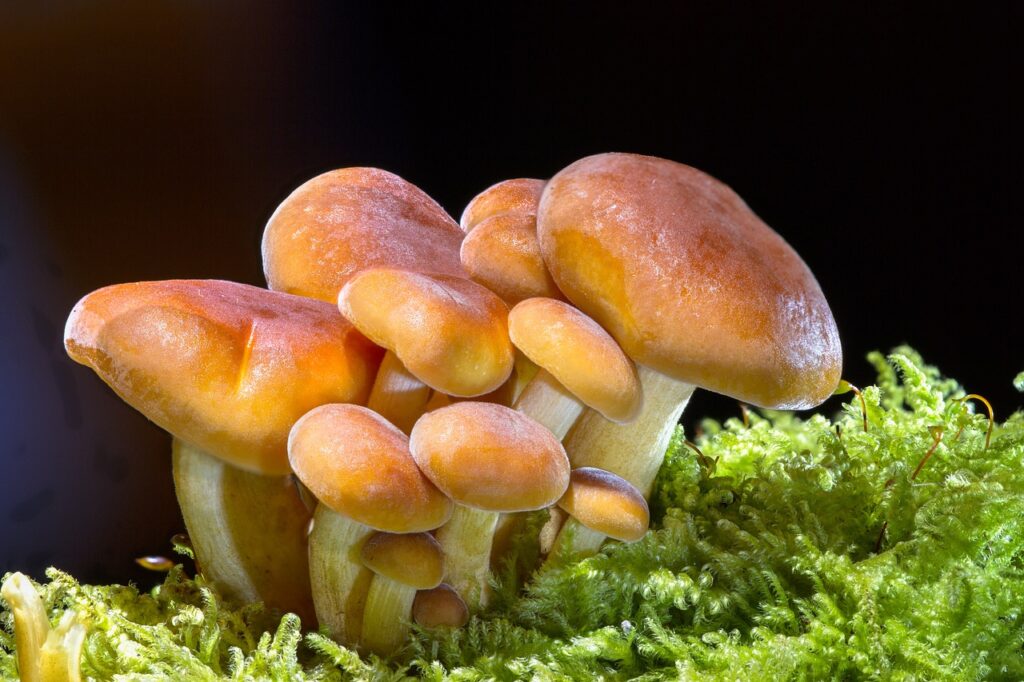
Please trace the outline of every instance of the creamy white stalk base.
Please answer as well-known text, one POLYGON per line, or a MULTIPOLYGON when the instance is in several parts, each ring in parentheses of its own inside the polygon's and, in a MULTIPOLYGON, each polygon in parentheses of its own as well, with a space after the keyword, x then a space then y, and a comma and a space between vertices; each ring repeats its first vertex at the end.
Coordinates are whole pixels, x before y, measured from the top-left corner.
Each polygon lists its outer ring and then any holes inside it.
POLYGON ((393 352, 388 351, 383 358, 368 400, 367 407, 382 416, 408 435, 417 419, 422 415, 433 390, 409 372, 393 352))
POLYGON ((413 602, 417 593, 417 589, 376 573, 372 579, 367 593, 362 623, 361 643, 365 649, 383 656, 389 655, 402 646, 408 636, 413 602))
POLYGON ((500 513, 475 509, 457 504, 449 521, 436 532, 436 537, 445 555, 445 582, 458 592, 471 610, 488 605, 490 595, 488 577, 492 540, 500 513))
POLYGON ((22 682, 81 682, 80 662, 86 634, 86 629, 74 611, 66 610, 56 628, 51 628, 42 600, 29 579, 22 573, 12 573, 0 588, 0 593, 7 602, 14 617, 14 632, 19 677, 22 682))
POLYGON ((266 476, 241 470, 175 438, 172 447, 174 480, 178 500, 199 567, 204 576, 218 587, 224 596, 240 603, 264 602, 272 607, 298 614, 306 626, 314 627, 306 538, 310 514, 289 476, 266 476))
POLYGON ((314 513, 312 530, 309 535, 309 572, 316 615, 321 626, 326 626, 332 638, 345 645, 354 646, 359 642, 366 596, 373 573, 362 564, 360 553, 363 544, 374 531, 369 527, 337 513, 320 503, 314 513))

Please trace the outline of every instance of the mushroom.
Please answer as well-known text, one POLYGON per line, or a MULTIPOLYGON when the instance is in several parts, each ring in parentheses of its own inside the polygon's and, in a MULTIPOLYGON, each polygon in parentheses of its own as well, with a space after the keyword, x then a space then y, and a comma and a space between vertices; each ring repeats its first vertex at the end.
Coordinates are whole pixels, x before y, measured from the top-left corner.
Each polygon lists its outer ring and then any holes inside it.
POLYGON ((501 181, 489 187, 478 194, 467 204, 460 218, 459 224, 464 232, 469 233, 488 218, 498 215, 508 214, 535 215, 545 184, 545 180, 529 178, 518 178, 501 181))
MULTIPOLYGON (((330 171, 305 182, 280 204, 265 228, 262 245, 264 271, 270 288, 337 304, 339 292, 354 275, 366 268, 384 267, 465 278, 466 274, 458 259, 463 233, 453 219, 421 189, 392 173, 378 169, 357 167, 330 171)), ((367 405, 407 432, 432 395, 430 388, 410 374, 391 352, 383 360, 367 405)))
POLYGON ((594 552, 606 536, 625 542, 635 542, 642 538, 648 529, 650 519, 648 505, 641 492, 627 481, 611 472, 591 467, 581 467, 571 471, 569 487, 556 505, 571 517, 564 527, 551 553, 552 556, 573 551, 577 542, 587 552, 594 552), (573 546, 568 545, 572 536, 573 546))
POLYGON ((51 627, 47 614, 39 594, 29 578, 20 572, 15 572, 6 577, 0 589, 0 594, 7 603, 13 616, 14 634, 14 647, 17 653, 17 667, 19 679, 23 682, 81 682, 81 658, 86 635, 86 628, 77 613, 70 609, 66 610, 55 628, 51 627))
MULTIPOLYGON (((373 342, 389 350, 413 377, 440 393, 464 397, 476 397, 498 389, 510 376, 513 366, 513 349, 508 336, 507 307, 495 294, 470 280, 444 275, 429 275, 394 269, 376 268, 364 270, 349 280, 339 295, 338 304, 342 314, 373 342)), ((419 414, 406 414, 399 425, 406 432, 419 414)))
POLYGON ((695 385, 759 406, 782 409, 806 409, 824 401, 839 383, 842 355, 835 322, 815 277, 791 247, 761 221, 728 186, 691 167, 662 159, 629 154, 600 154, 577 161, 553 177, 546 186, 538 210, 538 234, 544 259, 556 283, 569 300, 608 330, 626 353, 638 363, 645 403, 637 420, 627 425, 611 424, 595 413, 583 415, 565 441, 574 466, 594 466, 616 472, 648 495, 671 435, 695 385))
POLYGON ((292 611, 312 623, 304 529, 310 516, 290 481, 286 442, 292 423, 311 408, 330 401, 365 402, 381 353, 326 303, 231 282, 178 280, 114 285, 89 294, 75 306, 66 324, 65 343, 70 358, 93 369, 119 396, 175 437, 174 470, 176 489, 184 520, 204 574, 230 598, 244 602, 265 601, 269 606, 292 611))
POLYGON ((417 591, 436 588, 442 581, 444 569, 444 558, 440 544, 428 533, 400 534, 376 533, 363 544, 361 554, 363 564, 375 574, 367 593, 361 637, 362 646, 383 656, 392 653, 402 644, 408 633, 408 622, 417 591))
POLYGON ((445 554, 446 580, 470 605, 485 605, 489 598, 487 580, 492 537, 499 513, 537 510, 551 505, 564 493, 569 481, 569 463, 561 444, 545 427, 521 413, 501 405, 468 401, 441 408, 423 415, 415 424, 409 441, 412 456, 427 478, 456 503, 451 520, 435 534, 445 554))
MULTIPOLYGON (((310 576, 317 616, 335 639, 352 646, 358 643, 361 630, 380 633, 396 626, 392 622, 363 625, 364 601, 371 576, 360 557, 362 546, 375 530, 393 533, 419 533, 440 527, 452 514, 452 502, 427 479, 410 456, 408 437, 383 418, 365 407, 331 403, 312 410, 296 422, 289 435, 288 454, 295 473, 319 501, 309 538, 310 576)), ((365 612, 369 618, 390 614, 384 608, 365 612)))
POLYGON ((451 586, 444 582, 432 589, 419 591, 416 595, 412 608, 412 614, 414 622, 422 627, 429 628, 460 628, 468 622, 469 616, 468 608, 465 602, 451 586))

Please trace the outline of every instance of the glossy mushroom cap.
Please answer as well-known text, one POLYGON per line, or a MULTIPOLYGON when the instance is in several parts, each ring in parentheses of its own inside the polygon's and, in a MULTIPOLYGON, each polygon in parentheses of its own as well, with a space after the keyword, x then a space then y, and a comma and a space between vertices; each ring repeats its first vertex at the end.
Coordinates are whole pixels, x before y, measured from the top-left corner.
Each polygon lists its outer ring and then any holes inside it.
POLYGON ((376 533, 365 542, 359 552, 364 565, 375 573, 384 576, 402 584, 420 590, 432 589, 440 584, 444 573, 444 557, 440 544, 428 533, 416 533, 399 535, 387 533, 376 533))
POLYGON ((289 458, 295 473, 321 503, 340 514, 372 528, 395 533, 408 533, 432 530, 444 524, 450 516, 453 508, 452 502, 421 473, 409 453, 408 438, 399 430, 371 410, 356 405, 332 404, 316 408, 301 418, 292 429, 288 443, 289 458))
POLYGON ((390 267, 465 277, 458 256, 463 233, 451 217, 432 199, 416 186, 389 172, 373 168, 346 168, 328 172, 309 180, 298 188, 278 207, 266 226, 262 244, 264 268, 269 288, 336 303, 338 293, 352 275, 366 267, 390 267))
POLYGON ((536 233, 536 215, 502 214, 487 218, 477 225, 466 237, 461 246, 460 257, 464 268, 472 280, 492 290, 510 305, 532 297, 560 298, 561 294, 547 270, 541 255, 536 233))
POLYGON ((601 154, 577 161, 548 181, 538 211, 538 232, 542 253, 556 283, 569 300, 607 329, 632 359, 672 377, 764 407, 795 409, 815 406, 827 398, 839 383, 842 357, 837 329, 827 303, 811 271, 787 243, 759 219, 730 187, 691 167, 658 158, 627 154, 601 154))
POLYGON ((440 627, 459 628, 465 625, 469 619, 469 611, 465 602, 455 589, 447 584, 443 583, 432 589, 418 592, 413 603, 412 614, 414 622, 423 627, 430 628, 440 627))
POLYGON ((465 233, 470 233, 481 223, 488 218, 501 214, 535 215, 545 184, 545 180, 526 178, 519 178, 502 181, 489 187, 474 197, 465 208, 460 219, 460 224, 465 233))
POLYGON ((362 271, 346 284, 339 297, 339 308, 344 316, 376 344, 393 351, 411 373, 435 390, 449 395, 478 396, 495 390, 508 378, 513 368, 514 352, 508 337, 506 306, 497 296, 485 288, 466 279, 440 275, 434 276, 399 270, 379 268, 362 271))
POLYGON ((564 495, 558 502, 558 506, 586 527, 618 540, 633 543, 643 537, 649 526, 649 511, 647 503, 640 491, 626 480, 606 470, 589 467, 581 467, 572 471, 569 487, 564 495))
POLYGON ((483 510, 505 512, 537 510, 554 504, 565 491, 569 480, 569 461, 562 446, 546 428, 520 412, 492 403, 462 402, 424 414, 415 425, 409 438, 412 455, 422 471, 437 487, 458 503, 483 510))
POLYGON ((93 369, 119 396, 171 434, 242 469, 265 474, 289 473, 286 443, 290 426, 309 409, 328 402, 365 402, 382 354, 326 303, 226 281, 200 280, 174 280, 113 285, 85 296, 72 310, 65 329, 65 345, 70 358, 93 369))
POLYGON ((627 422, 636 416, 642 404, 642 394, 635 366, 609 334, 596 323, 571 305, 553 299, 533 298, 517 304, 509 314, 509 331, 513 344, 533 362, 548 371, 568 390, 582 402, 612 421, 627 422))

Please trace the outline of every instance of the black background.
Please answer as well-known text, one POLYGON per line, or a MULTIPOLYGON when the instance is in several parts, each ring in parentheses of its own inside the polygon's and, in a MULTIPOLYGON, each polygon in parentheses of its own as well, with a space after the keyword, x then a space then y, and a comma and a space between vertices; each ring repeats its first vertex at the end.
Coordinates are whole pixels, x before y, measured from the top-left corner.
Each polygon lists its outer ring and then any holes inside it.
MULTIPOLYGON (((258 243, 266 218, 294 186, 329 168, 366 164, 390 169, 424 188, 456 216, 475 193, 501 178, 547 177, 582 155, 609 150, 648 153, 690 163, 726 181, 804 256, 829 298, 843 338, 847 379, 862 385, 874 380, 864 353, 907 341, 971 390, 987 395, 1003 418, 1023 403, 1010 381, 1024 366, 1020 331, 1020 110, 1010 104, 1021 85, 1021 14, 1008 3, 851 4, 673 3, 667 7, 618 3, 436 7, 429 3, 290 3, 98 1, 0 4, 0 358, 3 437, 0 441, 0 570, 22 569, 38 576, 51 563, 91 580, 152 580, 130 562, 134 556, 167 551, 167 537, 181 528, 170 479, 167 437, 111 394, 91 372, 65 359, 60 330, 75 299, 114 281, 211 276, 262 285, 258 243)), ((700 393, 683 420, 737 414, 735 402, 700 393)))

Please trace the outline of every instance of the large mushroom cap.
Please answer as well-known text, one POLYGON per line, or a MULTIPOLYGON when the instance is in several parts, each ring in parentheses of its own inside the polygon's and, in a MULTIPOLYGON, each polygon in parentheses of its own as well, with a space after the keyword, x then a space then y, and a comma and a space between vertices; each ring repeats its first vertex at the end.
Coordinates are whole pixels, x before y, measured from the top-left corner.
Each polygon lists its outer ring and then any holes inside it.
POLYGON ((453 503, 423 475, 410 455, 408 437, 370 409, 353 405, 331 404, 318 407, 301 418, 292 429, 288 443, 289 458, 296 475, 323 504, 340 514, 370 527, 392 533, 410 533, 432 530, 442 525, 451 515, 453 503))
POLYGON ((324 173, 302 184, 278 207, 266 226, 262 246, 265 273, 269 288, 335 303, 340 290, 352 275, 366 267, 391 267, 465 277, 459 259, 459 250, 463 233, 457 224, 438 204, 419 188, 393 173, 373 168, 345 168, 324 173))
POLYGON ((546 186, 538 213, 538 233, 544 258, 559 288, 576 305, 605 327, 634 360, 678 379, 761 406, 794 409, 817 405, 830 395, 839 382, 842 356, 837 329, 820 287, 804 262, 779 235, 766 226, 728 186, 693 168, 660 158, 615 153, 586 157, 558 173, 546 186))
POLYGON ((425 414, 417 421, 410 438, 410 447, 417 464, 427 477, 458 503, 483 510, 509 512, 540 509, 555 503, 564 492, 569 482, 569 461, 562 446, 545 427, 520 412, 492 403, 462 402, 425 414))
POLYGON ((470 280, 440 275, 429 275, 393 269, 377 268, 362 271, 348 282, 339 296, 339 307, 343 315, 375 343, 392 351, 418 379, 441 393, 468 397, 481 395, 496 390, 509 376, 513 368, 514 352, 508 337, 506 305, 493 293, 470 280))
POLYGON ((635 366, 606 331, 591 319, 567 303, 547 298, 531 298, 516 305, 509 313, 509 330, 512 341, 531 361, 550 372, 561 384, 581 401, 610 420, 624 422, 634 418, 642 405, 642 394, 635 366))
POLYGON ((123 399, 173 435, 240 468, 264 474, 283 474, 289 471, 286 448, 289 429, 300 416, 317 405, 332 402, 365 402, 382 354, 326 303, 226 281, 177 280, 114 285, 95 291, 79 301, 68 318, 64 341, 70 358, 93 369, 123 399))

